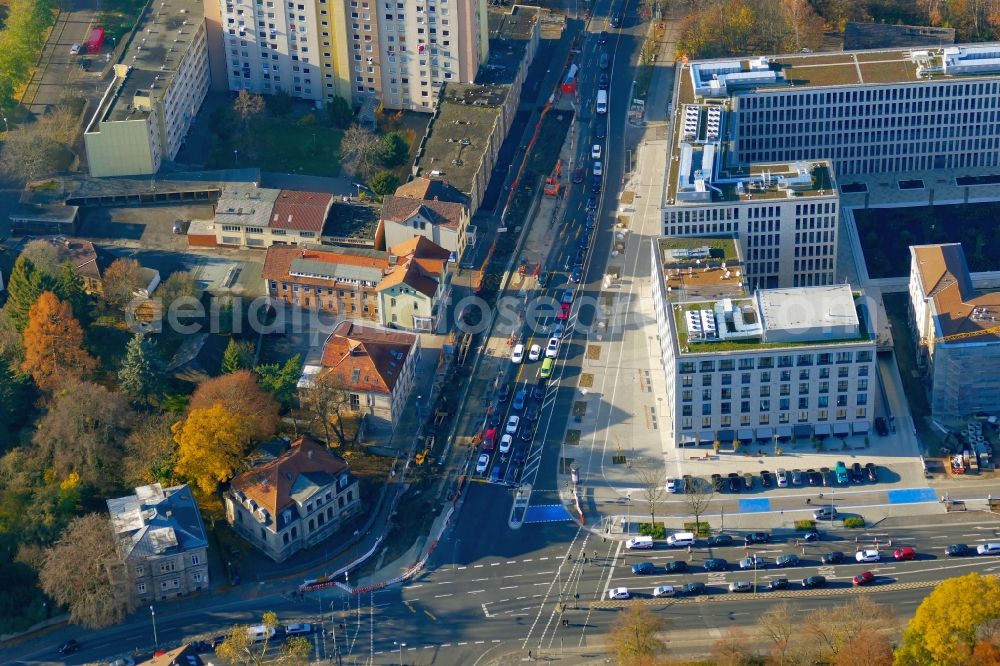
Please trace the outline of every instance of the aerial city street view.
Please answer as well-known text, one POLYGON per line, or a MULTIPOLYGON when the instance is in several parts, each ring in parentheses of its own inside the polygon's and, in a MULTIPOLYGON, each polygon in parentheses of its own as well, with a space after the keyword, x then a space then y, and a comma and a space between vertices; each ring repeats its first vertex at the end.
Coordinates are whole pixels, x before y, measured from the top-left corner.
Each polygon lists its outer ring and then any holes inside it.
POLYGON ((532 5, 503 0, 0 0, 0 588, 0 664, 485 666, 493 664, 1000 666, 1000 655, 1000 199, 1000 15, 989 3, 892 0, 542 0, 532 5))

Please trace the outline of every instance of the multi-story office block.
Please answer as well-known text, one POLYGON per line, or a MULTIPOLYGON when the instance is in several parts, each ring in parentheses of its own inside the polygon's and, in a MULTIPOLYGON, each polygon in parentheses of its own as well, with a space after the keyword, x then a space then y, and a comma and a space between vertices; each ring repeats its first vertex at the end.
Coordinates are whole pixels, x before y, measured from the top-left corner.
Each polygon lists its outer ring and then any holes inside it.
POLYGON ((194 0, 163 0, 150 4, 137 23, 134 36, 120 63, 114 66, 114 78, 104 94, 95 113, 85 128, 84 137, 90 175, 99 177, 157 173, 163 160, 173 160, 181 147, 209 88, 209 68, 206 29, 201 3, 194 0))
POLYGON ((485 0, 420 0, 411 3, 388 0, 208 0, 219 4, 219 23, 225 44, 229 89, 269 94, 282 90, 298 98, 315 101, 319 105, 340 96, 359 104, 369 98, 378 99, 386 108, 431 111, 437 102, 439 86, 447 81, 471 83, 489 51, 485 0))
POLYGON ((867 432, 873 417, 875 388, 875 341, 850 286, 840 285, 756 290, 751 296, 745 291, 737 241, 732 238, 662 238, 653 243, 653 293, 664 369, 667 377, 666 412, 677 445, 764 441, 797 437, 844 437, 867 432))
POLYGON ((1000 412, 1000 292, 978 291, 974 289, 961 244, 912 246, 909 291, 909 312, 917 337, 918 360, 923 366, 930 381, 929 391, 932 413, 937 418, 958 418, 981 414, 995 414, 1000 412))
POLYGON ((998 165, 1000 156, 1000 119, 997 112, 1000 95, 1000 43, 928 49, 859 51, 833 54, 800 54, 743 61, 698 61, 683 65, 678 78, 677 109, 700 100, 721 110, 720 132, 730 149, 724 164, 830 159, 842 181, 848 174, 891 172, 998 165))

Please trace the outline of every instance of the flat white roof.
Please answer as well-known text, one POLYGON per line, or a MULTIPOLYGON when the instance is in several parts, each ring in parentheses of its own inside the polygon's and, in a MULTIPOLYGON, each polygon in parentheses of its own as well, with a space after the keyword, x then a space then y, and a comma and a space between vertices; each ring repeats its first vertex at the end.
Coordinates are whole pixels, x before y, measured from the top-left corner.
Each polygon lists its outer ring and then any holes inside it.
POLYGON ((759 290, 757 294, 758 308, 766 337, 769 332, 789 331, 788 332, 819 329, 851 327, 857 330, 860 326, 852 290, 848 284, 838 285, 759 290))

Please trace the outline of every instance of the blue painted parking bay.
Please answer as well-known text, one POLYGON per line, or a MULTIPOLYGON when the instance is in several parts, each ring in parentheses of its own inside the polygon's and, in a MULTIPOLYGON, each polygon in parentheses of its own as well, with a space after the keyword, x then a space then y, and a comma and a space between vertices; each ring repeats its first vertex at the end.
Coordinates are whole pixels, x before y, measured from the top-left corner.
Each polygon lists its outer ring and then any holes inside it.
POLYGON ((914 488, 912 489, 903 489, 891 490, 887 492, 888 500, 889 504, 921 503, 932 502, 937 502, 936 492, 931 488, 914 488))
POLYGON ((753 499, 740 499, 738 502, 740 513, 750 513, 767 512, 771 511, 771 507, 770 500, 765 498, 757 498, 753 499))
POLYGON ((558 522, 569 521, 573 519, 562 504, 554 505, 541 505, 529 506, 525 512, 524 523, 535 523, 558 522))

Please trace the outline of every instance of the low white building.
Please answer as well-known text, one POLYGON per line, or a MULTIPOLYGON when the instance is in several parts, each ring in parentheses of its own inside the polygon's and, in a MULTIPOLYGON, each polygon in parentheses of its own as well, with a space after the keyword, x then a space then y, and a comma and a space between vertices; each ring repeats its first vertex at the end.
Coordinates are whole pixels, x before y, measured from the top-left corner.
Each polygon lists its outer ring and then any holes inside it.
POLYGON ((875 414, 875 340, 849 285, 756 290, 752 295, 744 290, 741 259, 734 238, 662 238, 653 243, 654 298, 663 363, 667 378, 666 412, 677 445, 764 441, 778 439, 838 436, 867 433, 875 414))

